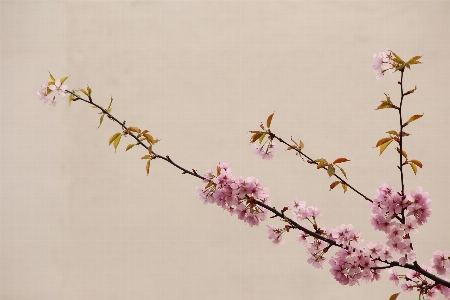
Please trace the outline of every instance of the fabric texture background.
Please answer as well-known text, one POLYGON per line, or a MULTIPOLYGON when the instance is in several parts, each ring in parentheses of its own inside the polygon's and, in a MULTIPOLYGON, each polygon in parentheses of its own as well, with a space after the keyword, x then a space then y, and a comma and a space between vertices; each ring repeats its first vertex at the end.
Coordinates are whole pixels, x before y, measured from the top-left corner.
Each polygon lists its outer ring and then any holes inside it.
MULTIPOLYGON (((384 234, 374 232, 368 220, 370 212, 365 201, 351 190, 344 195, 340 187, 329 192, 330 178, 282 147, 270 163, 253 156, 248 131, 255 130, 275 111, 272 130, 286 140, 292 136, 305 142, 305 153, 314 158, 350 158, 344 165, 350 183, 371 198, 377 195, 377 186, 390 181, 399 190, 398 154, 392 145, 380 156, 375 144, 390 130, 398 130, 398 113, 393 110, 375 110, 387 92, 395 103, 399 103, 399 72, 376 82, 371 66, 373 54, 388 47, 405 59, 421 54, 424 63, 404 72, 405 89, 419 88, 404 100, 404 117, 424 113, 424 117, 408 126, 404 147, 410 157, 424 162, 415 177, 408 165, 405 170, 406 193, 420 186, 431 195, 433 212, 429 222, 412 238, 419 262, 428 264, 434 250, 450 250, 448 189, 449 185, 450 109, 450 2, 446 1, 6 1, 1 1, 1 142, 0 299, 362 299, 384 299, 401 290, 390 283, 385 272, 381 281, 354 287, 341 286, 330 276, 328 262, 321 271, 308 265, 306 249, 295 241, 297 232, 286 235, 287 245, 275 247, 267 240, 267 224, 281 225, 280 220, 270 219, 254 229, 212 205, 203 206, 194 189, 204 184, 160 160, 153 160, 149 177, 145 173, 144 149, 124 150, 131 138, 123 139, 116 154, 107 139, 121 128, 107 119, 98 130, 98 113, 87 104, 62 101, 54 108, 43 104, 35 93, 51 72, 56 78, 71 75, 67 82, 70 89, 92 87, 94 101, 105 106, 114 98, 112 114, 129 125, 147 129, 161 140, 153 150, 200 174, 222 162, 231 162, 234 176, 255 176, 269 189, 271 203, 280 209, 297 196, 308 204, 318 206, 324 213, 318 225, 332 227, 350 223, 363 234, 365 241, 384 241, 384 234)), ((418 294, 401 294, 399 299, 416 299, 418 294)))

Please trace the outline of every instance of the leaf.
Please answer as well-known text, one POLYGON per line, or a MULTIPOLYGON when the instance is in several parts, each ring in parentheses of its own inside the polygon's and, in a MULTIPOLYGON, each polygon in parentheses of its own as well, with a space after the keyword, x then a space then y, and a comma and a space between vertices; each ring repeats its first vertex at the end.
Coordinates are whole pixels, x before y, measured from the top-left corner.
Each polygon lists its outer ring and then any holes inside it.
POLYGON ((414 121, 422 117, 424 114, 420 115, 415 115, 409 118, 408 121, 402 126, 405 126, 414 121))
POLYGON ((158 139, 155 140, 150 134, 146 133, 143 134, 143 135, 147 140, 150 143, 155 144, 160 140, 158 139))
POLYGON ((329 166, 327 169, 327 172, 329 176, 330 177, 335 174, 335 168, 333 166, 329 166))
POLYGON ((82 89, 80 89, 81 92, 87 96, 88 96, 88 92, 86 90, 82 89))
POLYGON ((139 133, 142 131, 138 128, 136 127, 128 127, 128 130, 134 132, 139 133))
POLYGON ((415 175, 416 175, 417 171, 417 167, 414 163, 410 162, 409 164, 411 167, 415 175))
POLYGON ((150 159, 151 157, 151 156, 147 154, 147 155, 144 156, 140 159, 150 159))
POLYGON ((423 167, 423 165, 420 161, 416 160, 410 160, 410 162, 411 162, 417 166, 421 168, 423 167))
POLYGON ((345 183, 341 183, 342 187, 344 191, 345 194, 347 190, 347 185, 345 183))
POLYGON ((394 294, 390 296, 389 300, 396 300, 400 293, 401 292, 394 294))
POLYGON ((336 181, 331 184, 330 185, 330 191, 340 183, 342 183, 340 181, 336 181))
POLYGON ((87 88, 88 95, 91 95, 92 91, 90 87, 88 85, 87 88))
POLYGON ((258 138, 260 139, 258 139, 260 144, 261 144, 263 140, 266 135, 266 132, 265 132, 258 138))
POLYGON ((120 133, 118 137, 115 139, 113 144, 115 149, 115 153, 116 151, 116 150, 119 144, 121 139, 122 133, 120 133))
POLYGON ((408 60, 407 64, 421 64, 421 62, 417 61, 423 56, 414 56, 414 57, 409 60, 408 60))
POLYGON ((68 99, 69 105, 70 107, 70 105, 73 100, 73 96, 74 95, 70 94, 68 99))
POLYGON ((206 189, 213 185, 215 183, 213 181, 209 181, 207 185, 206 185, 204 189, 206 189))
POLYGON ((289 145, 289 147, 285 150, 290 150, 297 149, 297 147, 289 145))
POLYGON ((409 136, 410 134, 403 131, 402 132, 402 137, 405 136, 409 136))
POLYGON ((392 108, 393 106, 390 104, 384 101, 381 102, 383 103, 379 105, 376 109, 377 110, 388 108, 392 108))
POLYGON ((111 107, 113 100, 112 96, 110 96, 110 103, 107 110, 109 114, 110 110, 111 112, 111 107))
POLYGON ((341 166, 336 165, 336 167, 338 167, 343 174, 346 179, 348 179, 346 175, 346 173, 343 168, 339 167, 341 166))
POLYGON ((150 164, 151 160, 150 158, 147 162, 146 167, 147 176, 148 176, 150 168, 150 164))
POLYGON ((100 123, 98 127, 99 128, 100 127, 102 123, 104 118, 104 113, 100 118, 100 123))
POLYGON ((398 55, 391 51, 391 52, 394 56, 393 61, 399 64, 405 64, 405 63, 398 55))
POLYGON ((351 161, 345 158, 338 158, 332 163, 335 164, 344 162, 351 161))
POLYGON ((317 169, 323 168, 327 166, 329 164, 326 162, 319 162, 317 166, 317 169))
POLYGON ((399 133, 397 131, 393 130, 390 130, 387 132, 386 133, 394 135, 398 137, 399 137, 399 133))
POLYGON ((64 77, 60 79, 61 84, 63 84, 70 76, 71 75, 64 77))
POLYGON ((299 145, 300 143, 300 149, 301 151, 304 147, 304 144, 300 139, 299 145))
POLYGON ((322 158, 318 159, 314 160, 314 161, 319 163, 322 162, 328 164, 328 163, 325 159, 322 158))
MULTIPOLYGON (((406 160, 407 158, 407 154, 402 148, 402 154, 405 158, 406 160)), ((399 154, 400 154, 400 149, 397 147, 396 149, 399 154)))
POLYGON ((135 146, 135 144, 129 144, 126 149, 126 151, 127 151, 135 146))
POLYGON ((114 134, 110 137, 109 141, 109 145, 113 142, 114 142, 115 139, 120 135, 122 134, 119 132, 114 134))
POLYGON ((388 137, 390 138, 383 138, 378 141, 376 145, 376 147, 377 147, 383 144, 387 143, 387 142, 392 140, 392 138, 388 137))
POLYGON ((392 139, 389 140, 389 141, 381 145, 380 150, 380 156, 384 151, 389 145, 392 141, 392 139))
POLYGON ((269 129, 271 125, 271 124, 274 114, 273 112, 267 119, 266 124, 269 129))
POLYGON ((254 133, 251 138, 250 141, 250 143, 253 143, 260 138, 263 133, 258 131, 259 132, 254 133))
POLYGON ((152 154, 152 144, 151 144, 148 146, 148 150, 149 154, 152 154))
POLYGON ((55 79, 49 71, 49 73, 50 77, 53 82, 55 82, 55 79))

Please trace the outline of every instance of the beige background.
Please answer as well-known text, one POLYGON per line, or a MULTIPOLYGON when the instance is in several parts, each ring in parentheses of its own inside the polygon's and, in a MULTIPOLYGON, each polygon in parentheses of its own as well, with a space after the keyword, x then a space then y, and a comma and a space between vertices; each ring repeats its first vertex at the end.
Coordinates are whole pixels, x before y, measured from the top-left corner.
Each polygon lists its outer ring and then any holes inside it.
MULTIPOLYGON (((409 126, 405 147, 410 157, 421 160, 425 166, 415 175, 406 167, 406 191, 421 185, 432 197, 433 216, 413 239, 419 261, 428 264, 433 250, 450 248, 448 187, 449 183, 450 1, 362 1, 358 2, 316 1, 185 1, 133 2, 117 1, 1 1, 1 192, 0 299, 384 299, 401 290, 388 282, 386 274, 380 282, 344 288, 331 277, 327 263, 322 271, 307 265, 305 249, 295 241, 296 232, 286 236, 287 245, 274 248, 267 239, 266 224, 281 224, 273 219, 253 229, 214 206, 203 206, 194 189, 203 184, 161 161, 153 161, 150 176, 145 176, 144 150, 135 148, 125 154, 126 139, 115 154, 107 139, 119 128, 107 120, 99 130, 97 112, 81 102, 68 106, 65 99, 54 108, 41 103, 35 93, 51 71, 57 78, 70 74, 69 88, 92 87, 95 101, 107 106, 110 94, 114 97, 113 114, 130 125, 143 127, 162 140, 153 150, 201 173, 220 162, 231 162, 235 176, 255 176, 270 189, 270 201, 280 209, 295 196, 323 209, 322 227, 351 223, 362 232, 366 241, 384 241, 383 235, 372 231, 365 202, 353 192, 327 191, 332 179, 283 149, 270 164, 251 155, 248 130, 255 130, 274 110, 273 131, 288 140, 291 135, 305 142, 307 155, 331 160, 343 156, 353 160, 345 165, 350 183, 372 198, 379 184, 390 181, 399 189, 398 156, 392 146, 380 157, 373 147, 388 129, 398 129, 398 118, 394 110, 374 111, 387 92, 398 103, 398 73, 378 82, 371 68, 373 54, 387 46, 406 59, 421 54, 425 63, 405 72, 405 88, 419 87, 416 93, 405 100, 405 117, 422 112, 425 117, 409 126)), ((400 299, 417 299, 417 294, 401 294, 400 299)))

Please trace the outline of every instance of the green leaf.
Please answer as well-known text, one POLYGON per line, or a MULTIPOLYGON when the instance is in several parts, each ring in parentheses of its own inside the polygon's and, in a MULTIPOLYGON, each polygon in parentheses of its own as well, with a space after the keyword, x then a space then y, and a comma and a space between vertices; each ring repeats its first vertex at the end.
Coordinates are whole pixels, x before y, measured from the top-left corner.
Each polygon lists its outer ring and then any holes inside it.
POLYGON ((70 94, 68 99, 69 105, 69 107, 72 102, 73 100, 73 95, 71 94, 70 94))
POLYGON ((416 175, 417 171, 417 167, 414 163, 410 162, 409 164, 411 167, 415 175, 416 175))
POLYGON ((126 151, 127 151, 135 146, 135 144, 129 144, 126 149, 126 151))
POLYGON ((116 151, 116 150, 119 144, 121 139, 122 133, 120 133, 120 135, 115 139, 113 145, 114 143, 115 153, 116 151))
POLYGON ((266 124, 269 129, 271 125, 271 124, 274 114, 273 112, 267 119, 266 124))
POLYGON ((389 141, 385 143, 380 146, 380 156, 384 151, 389 145, 393 140, 391 138, 389 141))
POLYGON ((98 127, 98 129, 101 125, 103 121, 104 117, 104 116, 103 114, 100 118, 100 123, 98 127))
POLYGON ((139 133, 142 131, 138 128, 136 127, 128 127, 128 130, 134 132, 139 133))
POLYGON ((258 139, 260 144, 261 144, 265 137, 267 133, 265 132, 258 138, 260 139, 258 139))
POLYGON ((61 84, 63 84, 70 76, 71 75, 64 77, 60 79, 61 84))
POLYGON ((83 89, 80 89, 81 92, 87 96, 89 95, 87 91, 83 89))
POLYGON ((340 183, 342 183, 340 181, 336 181, 331 184, 330 185, 330 191, 340 183))
POLYGON ((144 156, 140 159, 150 159, 151 157, 151 156, 147 154, 147 155, 144 156))
POLYGON ((333 166, 329 166, 327 169, 327 172, 329 176, 330 177, 335 174, 335 168, 333 166))
POLYGON ((49 72, 50 77, 53 82, 55 82, 55 79, 51 73, 49 72))
MULTIPOLYGON (((404 159, 407 159, 407 154, 402 148, 402 156, 406 158, 404 159)), ((396 149, 399 154, 400 154, 400 149, 397 147, 396 149)))
POLYGON ((386 132, 387 133, 394 135, 398 137, 399 137, 399 133, 397 131, 393 130, 388 130, 390 131, 386 132))
POLYGON ((414 57, 409 60, 408 60, 407 64, 411 64, 409 65, 416 64, 421 64, 421 62, 417 61, 423 56, 414 56, 414 57))
POLYGON ((150 143, 155 144, 160 140, 158 139, 155 140, 150 134, 146 133, 143 134, 143 135, 147 140, 150 143))
POLYGON ((115 139, 120 135, 122 134, 119 132, 114 134, 110 137, 109 141, 109 145, 114 142, 115 139))
POLYGON ((317 169, 323 168, 327 166, 329 164, 326 162, 319 162, 317 166, 317 169))

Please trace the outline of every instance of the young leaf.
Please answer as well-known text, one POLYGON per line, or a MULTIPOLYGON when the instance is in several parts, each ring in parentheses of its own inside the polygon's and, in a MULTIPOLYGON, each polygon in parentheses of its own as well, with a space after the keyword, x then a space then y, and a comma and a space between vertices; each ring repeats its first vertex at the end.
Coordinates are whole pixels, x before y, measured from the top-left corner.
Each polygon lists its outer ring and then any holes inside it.
POLYGON ((319 159, 314 160, 314 161, 319 163, 324 162, 322 163, 328 164, 328 163, 325 159, 321 158, 319 159))
POLYGON ((322 161, 318 163, 317 168, 317 169, 326 167, 328 164, 325 160, 325 162, 322 161))
POLYGON ((150 155, 146 155, 141 158, 142 159, 149 159, 152 157, 150 155))
POLYGON ((274 113, 272 113, 267 119, 266 123, 268 128, 270 128, 274 113))
MULTIPOLYGON (((407 154, 402 148, 402 154, 405 158, 406 160, 407 158, 407 154)), ((400 154, 400 149, 397 147, 396 149, 399 154, 400 154)))
POLYGON ((345 158, 338 158, 332 163, 335 164, 344 162, 351 161, 345 158))
POLYGON ((99 128, 100 127, 102 123, 104 118, 104 113, 100 118, 100 123, 98 127, 99 128))
POLYGON ((331 184, 330 185, 330 191, 340 183, 342 183, 340 181, 336 181, 331 184))
POLYGON ((266 132, 265 132, 258 138, 260 139, 258 139, 260 144, 261 144, 263 140, 266 135, 266 132))
POLYGON ((146 167, 147 176, 148 176, 150 168, 150 164, 151 160, 150 158, 147 162, 146 167))
POLYGON ((348 179, 346 175, 346 173, 343 168, 339 167, 341 166, 336 165, 336 167, 338 167, 343 174, 346 179, 348 179))
POLYGON ((409 164, 414 172, 415 176, 417 172, 417 167, 414 163, 410 162, 409 164))
POLYGON ((304 148, 304 144, 300 139, 299 145, 300 143, 300 151, 304 148))
POLYGON ((88 95, 91 95, 92 91, 90 87, 88 85, 87 88, 88 95))
POLYGON ((341 183, 342 187, 344 191, 345 194, 347 190, 347 185, 345 183, 341 183))
POLYGON ((388 137, 390 138, 383 138, 378 141, 376 145, 376 147, 378 147, 383 144, 387 143, 387 142, 392 140, 392 138, 388 137))
POLYGON ((150 143, 155 144, 160 140, 158 139, 155 140, 150 134, 146 133, 143 134, 143 135, 147 140, 150 143))
POLYGON ((55 82, 55 79, 49 71, 49 73, 50 77, 53 82, 55 82))
POLYGON ((385 143, 380 146, 380 156, 384 151, 389 145, 392 141, 392 139, 389 140, 389 141, 385 143))
POLYGON ((421 62, 417 61, 423 56, 414 56, 414 57, 410 59, 407 63, 408 64, 421 64, 421 62))
POLYGON ((415 115, 409 118, 408 121, 402 126, 405 126, 414 121, 422 117, 423 115, 423 114, 421 115, 415 115))
POLYGON ((148 146, 148 150, 149 154, 152 154, 152 144, 151 144, 148 146))
POLYGON ((258 132, 254 133, 250 140, 250 143, 253 143, 261 137, 262 133, 263 132, 258 132))
POLYGON ((401 292, 394 294, 390 296, 389 300, 396 300, 400 293, 401 292))
POLYGON ((335 168, 333 166, 329 166, 327 169, 327 172, 329 176, 330 177, 335 174, 335 168))
POLYGON ((420 161, 416 160, 411 160, 410 162, 414 163, 415 165, 421 168, 423 167, 422 163, 420 161))
POLYGON ((60 79, 61 84, 63 84, 70 76, 71 75, 64 77, 60 79))
POLYGON ((73 100, 73 96, 74 95, 70 94, 68 99, 69 105, 70 107, 70 105, 73 100))
POLYGON ((119 132, 117 133, 116 133, 110 137, 109 141, 109 145, 113 142, 114 142, 115 139, 120 135, 122 134, 119 132))
POLYGON ((115 153, 116 151, 116 150, 119 144, 121 139, 122 133, 120 133, 118 137, 114 140, 113 144, 115 149, 115 153))
POLYGON ((398 137, 399 137, 399 133, 397 131, 393 130, 388 130, 390 131, 386 132, 387 133, 394 135, 398 137))
POLYGON ((142 131, 138 128, 136 127, 128 127, 128 130, 134 132, 139 133, 142 131))
POLYGON ((86 90, 82 89, 80 89, 81 92, 87 96, 88 96, 88 92, 86 90))
POLYGON ((129 144, 126 149, 126 151, 127 151, 135 146, 135 144, 129 144))

